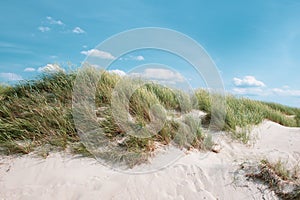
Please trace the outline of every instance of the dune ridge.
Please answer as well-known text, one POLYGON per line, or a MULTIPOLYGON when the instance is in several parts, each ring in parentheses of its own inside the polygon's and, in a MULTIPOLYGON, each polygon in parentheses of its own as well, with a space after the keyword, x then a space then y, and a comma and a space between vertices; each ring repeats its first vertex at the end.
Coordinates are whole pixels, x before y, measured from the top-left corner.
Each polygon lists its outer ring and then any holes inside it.
POLYGON ((206 153, 191 150, 168 168, 152 173, 136 175, 121 173, 105 167, 92 158, 77 157, 68 153, 52 153, 45 159, 38 158, 31 154, 20 157, 12 156, 1 157, 0 174, 0 196, 4 199, 51 199, 55 198, 64 199, 178 199, 279 199, 274 192, 266 185, 260 182, 247 180, 246 173, 240 167, 242 163, 255 163, 265 158, 272 160, 281 159, 291 166, 297 164, 300 160, 300 128, 293 128, 285 127, 270 121, 265 121, 254 128, 251 133, 255 141, 252 145, 245 145, 229 138, 224 132, 220 132, 214 136, 222 148, 219 154, 211 152, 204 156, 206 153))

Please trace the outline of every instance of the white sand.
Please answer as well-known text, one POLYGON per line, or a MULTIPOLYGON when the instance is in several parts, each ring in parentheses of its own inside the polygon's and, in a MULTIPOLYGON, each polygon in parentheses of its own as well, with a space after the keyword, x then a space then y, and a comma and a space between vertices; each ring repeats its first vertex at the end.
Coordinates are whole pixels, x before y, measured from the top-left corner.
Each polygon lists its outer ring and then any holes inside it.
POLYGON ((300 129, 284 127, 272 122, 266 121, 251 132, 257 137, 256 142, 253 146, 248 146, 227 140, 222 134, 218 136, 222 149, 220 153, 213 153, 205 154, 194 151, 183 157, 167 168, 158 172, 138 175, 133 175, 117 172, 107 168, 98 163, 94 159, 86 158, 77 158, 68 154, 60 153, 53 153, 47 159, 37 158, 32 155, 28 155, 20 157, 0 157, 0 199, 98 199, 104 200, 109 199, 191 199, 263 199, 276 199, 276 196, 262 184, 246 181, 242 171, 238 170, 241 163, 258 161, 264 158, 276 159, 280 158, 287 159, 291 165, 300 161, 300 129))

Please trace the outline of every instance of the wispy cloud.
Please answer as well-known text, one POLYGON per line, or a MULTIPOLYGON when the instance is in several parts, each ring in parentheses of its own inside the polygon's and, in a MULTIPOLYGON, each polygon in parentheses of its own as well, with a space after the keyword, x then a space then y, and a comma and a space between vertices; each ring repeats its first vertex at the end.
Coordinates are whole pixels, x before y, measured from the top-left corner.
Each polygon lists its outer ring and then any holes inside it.
POLYGON ((233 94, 251 96, 262 96, 279 97, 277 96, 286 97, 300 97, 300 90, 295 89, 291 89, 289 86, 285 85, 280 88, 271 88, 265 87, 265 83, 264 85, 260 84, 255 84, 259 86, 255 87, 251 86, 252 87, 236 87, 232 89, 233 94))
POLYGON ((254 76, 246 76, 242 78, 233 78, 233 82, 236 87, 245 87, 243 88, 252 87, 263 87, 266 85, 261 81, 257 80, 254 76))
POLYGON ((40 26, 39 25, 38 30, 42 32, 46 32, 51 30, 49 27, 45 26, 40 26))
POLYGON ((148 80, 155 81, 157 81, 162 84, 170 84, 174 85, 178 83, 180 83, 184 81, 184 77, 180 74, 171 70, 162 68, 149 68, 140 72, 136 72, 127 74, 127 73, 122 70, 116 69, 112 70, 108 70, 109 73, 118 74, 116 75, 123 76, 127 76, 141 78, 148 80))
POLYGON ((23 80, 22 76, 19 75, 14 73, 0 73, 0 78, 4 79, 8 81, 18 81, 23 80))
POLYGON ((121 57, 120 60, 131 60, 142 61, 146 59, 142 56, 141 55, 137 56, 130 55, 127 57, 121 57))
POLYGON ((133 76, 147 79, 157 81, 161 83, 172 84, 181 83, 179 82, 184 82, 184 78, 180 73, 172 71, 172 70, 161 68, 148 68, 138 73, 132 73, 131 76, 133 76))
POLYGON ((270 93, 266 87, 265 83, 256 79, 254 76, 245 76, 242 78, 233 78, 233 83, 235 87, 232 91, 235 94, 239 95, 256 96, 265 96, 270 94, 270 93))
POLYGON ((237 95, 241 95, 254 96, 265 96, 269 94, 270 93, 266 92, 263 88, 255 88, 252 87, 248 88, 233 88, 233 93, 237 95))
POLYGON ((157 81, 162 84, 170 84, 174 85, 178 83, 184 82, 184 77, 180 74, 171 70, 162 68, 148 68, 139 72, 135 72, 127 74, 127 73, 122 70, 116 69, 112 70, 108 70, 109 73, 113 73, 118 75, 121 76, 128 76, 133 77, 147 79, 145 80, 157 81))
POLYGON ((152 78, 166 80, 177 80, 179 82, 183 82, 184 80, 183 76, 180 73, 172 71, 168 69, 158 68, 149 68, 144 70, 144 76, 148 78, 152 78))
POLYGON ((48 23, 54 25, 60 25, 61 26, 65 24, 60 20, 56 20, 49 16, 46 17, 48 23))
POLYGON ((141 61, 145 60, 143 56, 139 55, 140 56, 131 56, 129 57, 133 60, 141 61))
POLYGON ((85 31, 79 27, 75 27, 72 31, 72 32, 77 34, 81 34, 85 33, 85 31))
POLYGON ((44 32, 53 31, 58 31, 58 33, 70 33, 81 34, 85 33, 85 30, 84 30, 78 26, 75 26, 75 28, 71 28, 61 20, 58 20, 50 16, 48 16, 47 15, 46 20, 42 20, 40 25, 38 28, 38 30, 44 33, 44 32))
POLYGON ((25 72, 33 72, 37 70, 35 68, 27 67, 29 68, 25 68, 24 71, 25 72))
POLYGON ((57 72, 61 71, 64 72, 65 70, 58 65, 56 64, 47 64, 46 66, 40 67, 39 67, 37 71, 40 72, 57 72))
POLYGON ((300 90, 296 90, 287 88, 288 87, 284 87, 282 88, 276 88, 272 89, 272 92, 277 95, 280 96, 289 96, 296 97, 300 97, 300 90))
POLYGON ((116 70, 110 70, 107 72, 111 73, 116 74, 120 76, 125 76, 126 74, 127 73, 123 71, 118 69, 114 69, 116 70))
POLYGON ((96 57, 104 59, 112 60, 115 59, 115 56, 114 56, 110 53, 109 52, 101 51, 97 49, 91 49, 87 51, 81 51, 81 54, 88 56, 96 57))
POLYGON ((143 56, 137 56, 136 59, 140 61, 145 60, 143 56))

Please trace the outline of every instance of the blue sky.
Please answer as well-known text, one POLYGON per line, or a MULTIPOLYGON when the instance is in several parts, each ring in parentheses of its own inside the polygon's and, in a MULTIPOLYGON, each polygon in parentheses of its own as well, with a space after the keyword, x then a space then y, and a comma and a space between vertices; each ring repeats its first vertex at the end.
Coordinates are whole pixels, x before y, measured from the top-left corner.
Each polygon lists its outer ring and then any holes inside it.
MULTIPOLYGON (((273 101, 293 106, 300 107, 300 12, 300 2, 295 0, 233 1, 198 0, 190 1, 160 1, 156 0, 148 1, 137 0, 109 1, 65 1, 49 0, 39 1, 35 0, 21 1, 0 1, 0 82, 9 82, 36 77, 45 67, 56 68, 55 63, 66 69, 70 63, 78 66, 85 58, 87 53, 108 37, 129 29, 144 27, 162 27, 176 30, 189 36, 203 46, 215 62, 221 73, 225 88, 228 92, 260 100, 273 101)), ((157 51, 142 51, 132 53, 125 58, 116 62, 112 68, 126 70, 133 66, 154 62, 158 62, 169 65, 190 80, 192 87, 202 87, 203 82, 194 77, 192 72, 188 70, 188 64, 181 60, 157 51)))

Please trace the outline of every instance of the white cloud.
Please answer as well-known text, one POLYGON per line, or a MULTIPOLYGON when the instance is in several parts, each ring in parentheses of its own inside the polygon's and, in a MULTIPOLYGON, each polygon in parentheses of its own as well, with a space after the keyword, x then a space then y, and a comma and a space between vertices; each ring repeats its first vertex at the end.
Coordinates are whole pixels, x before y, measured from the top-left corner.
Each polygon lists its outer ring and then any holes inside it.
POLYGON ((179 82, 183 82, 184 80, 184 78, 177 72, 172 71, 168 69, 158 68, 147 68, 149 69, 145 69, 144 74, 145 72, 144 76, 148 78, 151 78, 165 80, 175 80, 179 82))
POLYGON ((268 96, 272 97, 276 96, 289 97, 300 97, 300 90, 292 89, 291 90, 289 86, 284 86, 281 88, 274 88, 256 87, 239 87, 233 88, 232 92, 235 94, 239 95, 258 96, 268 96))
POLYGON ((119 75, 120 76, 125 76, 126 74, 127 73, 121 70, 115 69, 117 70, 110 70, 107 72, 112 73, 119 75))
POLYGON ((72 32, 77 34, 81 34, 86 32, 85 31, 79 27, 75 27, 72 32))
POLYGON ((253 88, 249 87, 251 88, 235 88, 233 89, 233 93, 239 95, 257 96, 263 96, 268 95, 268 92, 264 91, 263 89, 258 87, 255 88, 251 87, 253 88))
POLYGON ((64 25, 64 23, 60 20, 56 20, 49 16, 45 17, 47 18, 49 24, 58 25, 64 25))
POLYGON ((18 81, 23 80, 22 76, 19 75, 14 73, 0 73, 0 78, 2 78, 9 81, 18 81))
POLYGON ((124 61, 128 60, 132 60, 141 61, 145 60, 143 56, 139 55, 140 56, 134 56, 130 55, 129 57, 122 57, 118 59, 121 60, 126 60, 124 61))
POLYGON ((239 78, 233 78, 233 82, 236 87, 264 87, 265 85, 262 81, 258 81, 254 76, 246 76, 241 79, 239 78))
POLYGON ((33 72, 37 69, 29 67, 27 68, 25 68, 24 71, 27 72, 33 72))
POLYGON ((111 53, 103 51, 101 51, 97 49, 91 49, 87 51, 81 51, 81 54, 94 57, 99 57, 99 58, 112 60, 116 58, 111 54, 111 53))
POLYGON ((148 79, 153 80, 157 80, 160 82, 175 84, 179 82, 184 82, 184 77, 180 74, 177 72, 172 71, 168 69, 160 68, 148 68, 143 71, 144 72, 138 73, 132 73, 131 76, 134 76, 148 79))
POLYGON ((130 56, 130 59, 133 60, 141 61, 145 60, 143 56, 139 55, 140 56, 130 56))
POLYGON ((63 72, 66 71, 59 66, 60 65, 54 64, 47 64, 46 66, 40 67, 38 68, 38 72, 63 72))
POLYGON ((51 30, 49 27, 45 26, 42 26, 38 27, 38 30, 42 32, 46 32, 51 30))
POLYGON ((135 57, 136 60, 141 61, 145 60, 143 56, 139 56, 135 57))
POLYGON ((279 88, 276 88, 272 89, 272 92, 277 95, 282 96, 287 96, 300 97, 300 90, 297 90, 289 89, 289 87, 287 88, 288 87, 283 87, 283 89, 279 88))

